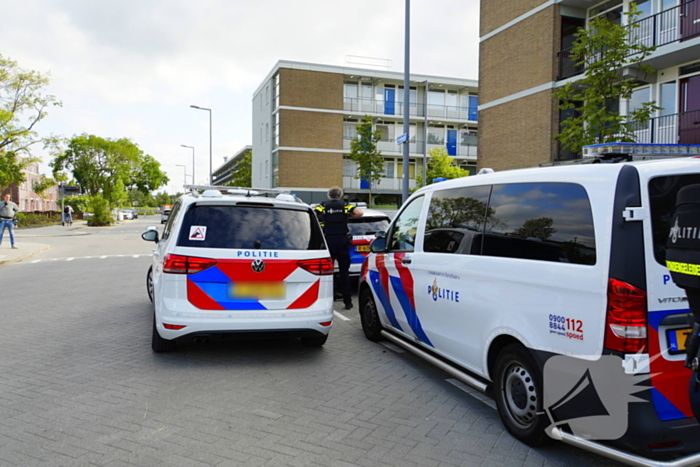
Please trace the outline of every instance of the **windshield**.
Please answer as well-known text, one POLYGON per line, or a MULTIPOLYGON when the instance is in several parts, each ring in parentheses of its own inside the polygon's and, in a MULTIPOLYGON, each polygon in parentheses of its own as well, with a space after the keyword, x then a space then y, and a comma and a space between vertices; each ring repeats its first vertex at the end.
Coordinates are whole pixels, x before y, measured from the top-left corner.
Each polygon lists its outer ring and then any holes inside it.
POLYGON ((287 250, 316 250, 325 248, 324 239, 316 218, 311 211, 275 208, 267 206, 260 207, 228 205, 219 206, 205 205, 193 205, 186 214, 178 238, 178 246, 206 248, 287 250))
POLYGON ((389 218, 366 217, 352 218, 348 223, 348 226, 350 234, 356 236, 373 235, 377 232, 382 231, 387 232, 390 222, 389 218))

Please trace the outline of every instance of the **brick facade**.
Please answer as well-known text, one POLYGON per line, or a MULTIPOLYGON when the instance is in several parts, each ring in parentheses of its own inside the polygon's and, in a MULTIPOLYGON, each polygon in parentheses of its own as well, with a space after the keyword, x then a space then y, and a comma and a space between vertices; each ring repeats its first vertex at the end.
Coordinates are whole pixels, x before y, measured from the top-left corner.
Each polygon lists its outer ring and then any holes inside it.
POLYGON ((279 113, 280 119, 280 147, 316 148, 323 149, 343 149, 343 115, 339 114, 282 109, 279 113))
POLYGON ((342 178, 343 156, 339 153, 327 153, 280 150, 279 155, 279 162, 280 186, 308 187, 312 188, 338 186, 342 186, 342 178))
POLYGON ((319 109, 343 110, 343 75, 339 74, 322 72, 281 68, 279 72, 280 80, 280 105, 319 109))
POLYGON ((542 4, 546 2, 542 0, 520 0, 516 1, 508 0, 481 0, 480 5, 480 37, 485 35, 542 4))

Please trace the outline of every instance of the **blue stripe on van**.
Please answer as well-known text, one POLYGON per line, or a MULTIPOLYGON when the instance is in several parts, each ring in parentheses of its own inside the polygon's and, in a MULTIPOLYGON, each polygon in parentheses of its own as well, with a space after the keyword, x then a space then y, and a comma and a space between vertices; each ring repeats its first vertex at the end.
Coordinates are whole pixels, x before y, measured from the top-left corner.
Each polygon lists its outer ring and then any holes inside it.
POLYGON ((686 418, 686 416, 679 410, 662 394, 655 388, 651 387, 651 391, 653 403, 658 416, 661 421, 673 420, 677 419, 686 418))
POLYGON ((257 300, 237 299, 231 298, 229 294, 230 287, 230 282, 223 283, 221 282, 196 282, 197 286, 207 295, 213 300, 227 310, 264 310, 268 309, 257 300))
POLYGON ((424 343, 434 347, 434 346, 424 331, 415 310, 409 300, 400 278, 391 276, 390 280, 393 288, 402 307, 407 318, 408 323, 416 336, 424 343))
POLYGON ((389 299, 380 282, 379 272, 375 271, 369 271, 370 283, 379 299, 383 309, 392 326, 397 329, 403 331, 397 320, 389 299))

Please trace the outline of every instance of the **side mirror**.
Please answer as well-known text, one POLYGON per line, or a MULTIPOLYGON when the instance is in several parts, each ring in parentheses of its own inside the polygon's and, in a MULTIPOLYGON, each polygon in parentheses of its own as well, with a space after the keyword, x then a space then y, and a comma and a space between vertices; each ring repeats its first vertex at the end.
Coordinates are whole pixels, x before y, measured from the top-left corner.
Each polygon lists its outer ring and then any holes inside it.
POLYGON ((159 240, 158 230, 150 230, 150 227, 146 232, 142 233, 141 238, 147 241, 152 241, 157 243, 159 240))
POLYGON ((374 239, 370 245, 370 251, 374 253, 381 253, 385 251, 386 249, 386 238, 384 237, 378 237, 374 239))

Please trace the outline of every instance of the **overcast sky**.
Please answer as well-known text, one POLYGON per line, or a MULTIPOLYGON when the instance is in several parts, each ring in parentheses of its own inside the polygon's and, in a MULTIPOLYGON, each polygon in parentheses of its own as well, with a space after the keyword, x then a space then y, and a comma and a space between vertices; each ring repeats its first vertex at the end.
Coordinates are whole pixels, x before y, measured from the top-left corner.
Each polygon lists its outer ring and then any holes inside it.
MULTIPOLYGON (((192 153, 180 144, 195 146, 197 183, 206 182, 209 169, 209 113, 189 108, 192 104, 213 109, 213 168, 251 142, 251 96, 279 59, 348 67, 347 55, 387 59, 393 63, 389 71, 404 72, 404 0, 304 0, 296 2, 281 0, 25 0, 3 2, 0 30, 0 54, 18 62, 20 67, 50 74, 51 84, 47 91, 63 102, 63 108, 54 108, 37 129, 43 135, 53 134, 68 137, 84 133, 110 138, 128 137, 146 153, 158 159, 171 179, 169 193, 182 188, 184 163, 191 175, 192 153)), ((469 79, 478 79, 478 32, 479 0, 412 0, 411 5, 411 72, 469 79)), ((48 173, 48 156, 37 149, 36 154, 44 159, 42 170, 48 173)))

